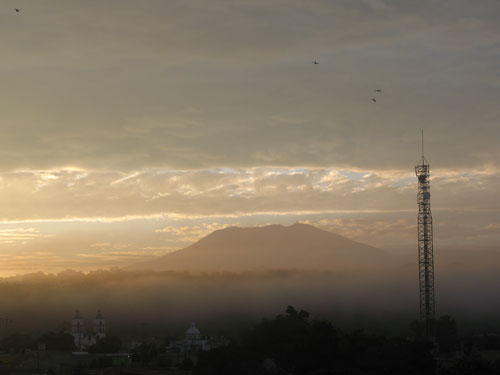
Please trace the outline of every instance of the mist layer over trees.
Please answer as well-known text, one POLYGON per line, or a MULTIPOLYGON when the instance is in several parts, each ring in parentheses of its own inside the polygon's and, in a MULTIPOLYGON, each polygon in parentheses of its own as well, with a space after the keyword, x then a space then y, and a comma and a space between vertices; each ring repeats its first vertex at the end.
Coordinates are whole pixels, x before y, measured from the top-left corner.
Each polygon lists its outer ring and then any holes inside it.
MULTIPOLYGON (((292 304, 314 312, 320 317, 331 319, 335 325, 346 329, 361 328, 377 333, 399 334, 409 329, 408 323, 418 315, 418 286, 414 266, 371 270, 348 269, 333 271, 270 270, 260 272, 222 273, 205 273, 102 270, 85 273, 66 271, 55 275, 39 273, 1 279, 0 283, 1 315, 4 319, 0 333, 23 332, 45 332, 65 324, 67 328, 76 308, 90 324, 98 309, 102 309, 112 333, 137 335, 144 334, 181 334, 192 322, 196 322, 204 334, 218 334, 231 335, 232 330, 239 330, 242 325, 255 323, 263 316, 272 316, 281 311, 283 307, 292 304)), ((458 269, 440 269, 437 283, 438 315, 450 314, 459 321, 461 332, 500 332, 500 302, 492 296, 491 285, 499 285, 500 277, 495 270, 465 273, 458 269)))

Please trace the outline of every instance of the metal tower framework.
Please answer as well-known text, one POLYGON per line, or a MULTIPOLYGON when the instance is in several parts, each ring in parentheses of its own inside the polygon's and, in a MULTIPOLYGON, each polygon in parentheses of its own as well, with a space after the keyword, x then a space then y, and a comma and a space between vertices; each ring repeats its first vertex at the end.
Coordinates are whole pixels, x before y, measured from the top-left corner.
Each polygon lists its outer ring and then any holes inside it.
POLYGON ((433 328, 435 317, 434 271, 433 248, 433 230, 430 200, 430 167, 424 156, 423 141, 423 131, 422 133, 422 156, 415 170, 418 181, 418 188, 417 201, 419 210, 418 215, 418 248, 419 270, 420 313, 420 321, 424 324, 426 337, 433 337, 433 328))

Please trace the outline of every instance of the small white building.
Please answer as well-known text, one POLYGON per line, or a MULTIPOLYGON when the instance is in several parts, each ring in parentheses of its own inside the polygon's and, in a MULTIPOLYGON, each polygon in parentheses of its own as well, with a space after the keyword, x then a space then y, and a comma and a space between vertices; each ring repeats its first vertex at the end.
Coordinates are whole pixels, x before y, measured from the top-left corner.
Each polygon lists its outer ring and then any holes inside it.
POLYGON ((193 322, 190 327, 186 330, 184 339, 173 341, 167 346, 167 351, 177 351, 181 353, 195 353, 199 351, 208 351, 212 348, 210 339, 206 337, 202 337, 201 333, 193 322))
POLYGON ((192 350, 200 350, 207 351, 211 349, 210 341, 209 338, 202 338, 201 333, 194 323, 192 323, 190 328, 186 330, 184 342, 187 347, 192 350))

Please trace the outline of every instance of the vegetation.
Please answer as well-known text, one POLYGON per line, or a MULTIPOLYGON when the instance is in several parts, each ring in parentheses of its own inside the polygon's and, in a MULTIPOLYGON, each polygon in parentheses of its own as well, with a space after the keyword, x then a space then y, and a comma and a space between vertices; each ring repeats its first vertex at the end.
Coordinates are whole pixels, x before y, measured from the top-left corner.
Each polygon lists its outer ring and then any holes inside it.
POLYGON ((15 333, 0 339, 0 350, 13 352, 18 353, 23 352, 27 349, 30 349, 34 347, 36 343, 35 339, 28 335, 19 333, 15 333))
POLYGON ((93 354, 112 353, 116 353, 120 351, 122 347, 122 342, 120 338, 116 336, 111 336, 109 335, 105 337, 98 339, 96 344, 93 345, 88 348, 88 352, 93 354))
POLYGON ((136 347, 132 351, 132 361, 140 363, 143 365, 156 364, 158 360, 159 356, 159 352, 158 348, 154 343, 145 342, 140 345, 136 347))
POLYGON ((431 353, 432 345, 424 341, 411 341, 404 339, 369 335, 361 331, 346 333, 334 327, 330 322, 322 320, 310 320, 307 311, 298 311, 289 305, 284 315, 279 315, 273 320, 264 320, 253 329, 246 333, 239 342, 204 353, 200 353, 198 364, 194 370, 195 374, 286 374, 357 374, 432 374, 435 370, 435 363, 431 353))
MULTIPOLYGON (((457 322, 448 315, 444 315, 434 321, 434 324, 431 330, 435 333, 437 346, 440 353, 448 353, 455 352, 460 347, 460 338, 458 334, 457 322)), ((409 324, 416 338, 420 340, 424 339, 425 326, 419 321, 416 320, 409 324)))
POLYGON ((76 349, 74 343, 74 339, 72 335, 66 332, 56 332, 58 333, 51 332, 47 332, 49 333, 42 334, 38 340, 38 343, 45 344, 45 348, 48 350, 71 351, 76 349))
MULTIPOLYGON (((131 350, 133 366, 156 368, 175 366, 187 374, 199 375, 224 374, 254 375, 267 374, 313 375, 332 374, 385 374, 406 374, 411 375, 424 374, 461 375, 500 374, 500 360, 497 355, 500 350, 500 335, 459 337, 456 321, 446 314, 436 320, 433 329, 436 334, 435 344, 424 339, 422 326, 417 320, 410 324, 415 336, 411 339, 368 334, 360 330, 346 332, 334 326, 327 320, 311 319, 308 312, 288 306, 285 312, 272 319, 264 319, 252 328, 245 331, 235 340, 210 351, 182 353, 166 352, 170 337, 161 346, 153 341, 146 341, 131 350)), ((16 353, 22 353, 29 349, 36 350, 42 345, 46 350, 70 351, 75 349, 73 338, 68 332, 46 332, 38 337, 15 333, 0 339, 0 350, 16 353)), ((120 338, 111 335, 99 340, 87 350, 95 354, 121 352, 123 344, 120 338)), ((94 365, 100 367, 113 367, 111 356, 97 359, 94 365)))
POLYGON ((46 350, 71 351, 76 349, 72 335, 65 332, 49 332, 43 334, 37 338, 35 338, 29 335, 20 333, 14 333, 5 337, 0 340, 0 350, 18 353, 28 350, 37 349, 40 344, 43 345, 46 350))

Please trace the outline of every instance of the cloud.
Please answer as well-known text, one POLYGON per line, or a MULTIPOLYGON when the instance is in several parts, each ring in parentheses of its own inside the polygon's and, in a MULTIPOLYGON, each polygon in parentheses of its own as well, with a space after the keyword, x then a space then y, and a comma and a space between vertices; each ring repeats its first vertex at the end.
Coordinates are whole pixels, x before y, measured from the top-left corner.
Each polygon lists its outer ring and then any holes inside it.
POLYGON ((67 263, 67 259, 66 258, 50 251, 23 250, 19 251, 20 245, 28 243, 24 241, 18 245, 19 239, 16 239, 11 243, 18 244, 17 248, 15 252, 9 252, 8 247, 4 247, 10 243, 2 241, 3 251, 0 257, 1 276, 5 276, 37 271, 43 268, 49 271, 65 269, 64 268, 67 263))
MULTIPOLYGON (((122 265, 159 255, 185 247, 213 231, 230 226, 256 226, 273 223, 292 224, 297 221, 306 222, 359 241, 383 248, 414 249, 416 222, 416 179, 412 170, 357 170, 310 167, 261 167, 257 168, 215 168, 192 170, 147 169, 128 172, 77 169, 25 170, 0 174, 0 197, 3 219, 0 225, 0 240, 4 245, 5 253, 14 256, 49 251, 60 258, 42 258, 38 265, 47 270, 76 269, 81 270, 122 265)), ((500 239, 497 226, 500 207, 495 205, 499 180, 498 170, 492 166, 479 169, 432 169, 431 190, 436 246, 457 247, 493 248, 500 239)))
POLYGON ((238 226, 240 223, 230 223, 209 222, 207 223, 203 223, 199 225, 189 226, 181 226, 181 227, 172 225, 164 227, 160 229, 155 230, 156 233, 165 233, 176 236, 178 241, 183 242, 191 243, 195 242, 201 238, 217 230, 223 229, 232 226, 238 226))
MULTIPOLYGON (((410 171, 339 170, 330 168, 286 168, 262 167, 249 169, 217 168, 198 170, 177 170, 151 169, 122 173, 114 171, 72 170, 24 171, 1 174, 0 188, 4 222, 81 221, 109 222, 148 219, 230 216, 291 213, 415 211, 415 178, 410 171)), ((437 209, 478 211, 500 209, 494 205, 499 179, 498 169, 491 168, 467 170, 436 170, 432 180, 433 208, 437 209)))
POLYGON ((382 243, 386 246, 408 244, 408 239, 413 239, 416 229, 415 217, 402 217, 385 218, 374 215, 368 216, 362 215, 365 217, 357 218, 347 218, 308 220, 305 222, 332 232, 340 234, 346 237, 370 244, 377 245, 382 243))
MULTIPOLYGON (((49 238, 55 236, 52 234, 47 234, 41 233, 39 229, 33 228, 10 228, 8 229, 0 229, 0 243, 6 245, 10 245, 25 244, 35 239, 42 238, 49 238)), ((46 254, 42 252, 35 253, 41 255, 46 254)))
POLYGON ((32 2, 19 16, 1 15, 2 70, 4 81, 0 96, 1 121, 0 203, 2 207, 0 240, 9 249, 14 246, 19 251, 53 251, 69 264, 98 265, 98 258, 76 259, 75 254, 107 254, 107 265, 136 251, 147 256, 181 247, 212 229, 236 224, 255 225, 270 222, 288 223, 307 220, 378 246, 409 244, 416 206, 413 167, 420 154, 420 128, 425 127, 426 154, 433 170, 432 196, 437 238, 451 245, 475 240, 483 246, 497 242, 499 168, 500 72, 496 52, 500 43, 499 2, 491 0, 474 3, 463 0, 390 2, 383 0, 336 1, 314 0, 163 1, 109 3, 52 1, 50 5, 32 2), (377 87, 383 90, 376 103, 369 101, 377 87), (116 246, 130 244, 127 255, 116 246), (34 228, 34 232, 16 232, 16 228, 34 228))
POLYGON ((7 89, 0 93, 3 135, 0 144, 6 156, 0 160, 1 169, 35 168, 48 169, 68 165, 126 171, 160 167, 172 169, 200 169, 216 167, 308 166, 356 169, 400 169, 415 162, 418 152, 420 127, 425 124, 429 156, 434 164, 448 168, 497 165, 500 159, 496 143, 500 113, 497 104, 500 76, 495 52, 499 44, 498 2, 487 1, 477 4, 466 1, 419 2, 403 1, 273 1, 176 1, 150 1, 147 6, 131 1, 121 2, 119 8, 110 4, 51 2, 58 12, 48 12, 46 4, 33 4, 19 17, 2 16, 3 69, 7 89), (384 88, 376 104, 370 101, 374 88, 384 88))

